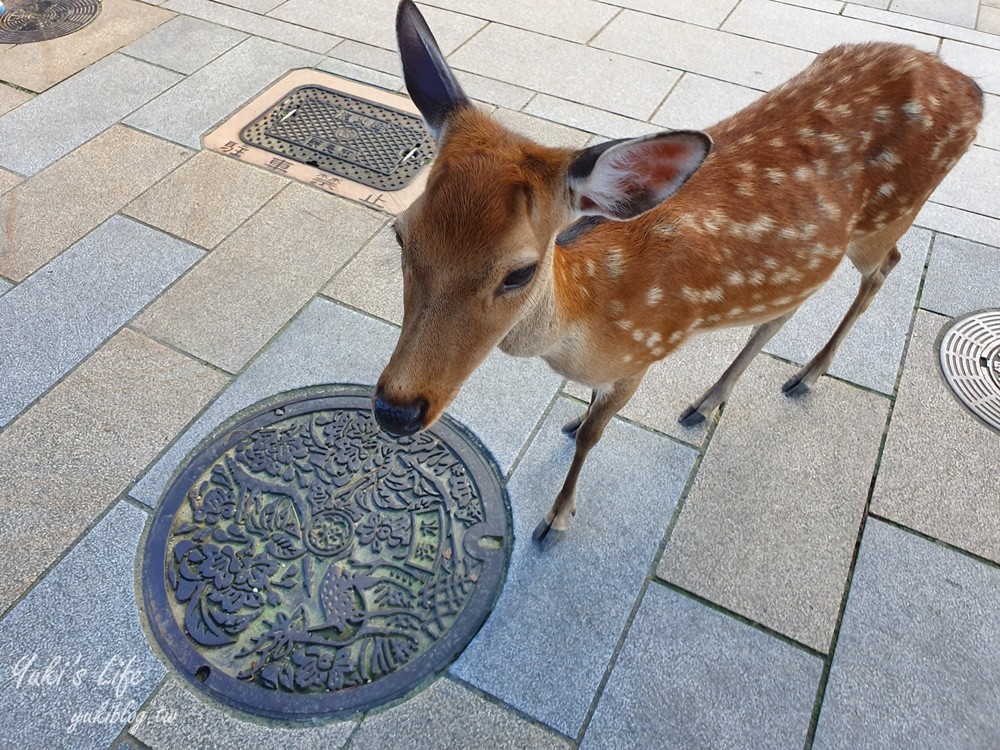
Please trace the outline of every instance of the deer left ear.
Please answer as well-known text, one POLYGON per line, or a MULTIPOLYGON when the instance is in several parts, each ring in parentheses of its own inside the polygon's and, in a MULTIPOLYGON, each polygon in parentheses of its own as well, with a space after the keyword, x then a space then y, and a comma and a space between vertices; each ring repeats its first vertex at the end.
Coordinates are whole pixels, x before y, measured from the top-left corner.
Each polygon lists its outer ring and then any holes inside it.
POLYGON ((712 141, 708 135, 699 131, 675 131, 633 139, 607 142, 581 151, 571 165, 567 177, 574 208, 578 215, 597 215, 620 221, 632 219, 651 209, 675 193, 698 168, 710 152, 712 141))

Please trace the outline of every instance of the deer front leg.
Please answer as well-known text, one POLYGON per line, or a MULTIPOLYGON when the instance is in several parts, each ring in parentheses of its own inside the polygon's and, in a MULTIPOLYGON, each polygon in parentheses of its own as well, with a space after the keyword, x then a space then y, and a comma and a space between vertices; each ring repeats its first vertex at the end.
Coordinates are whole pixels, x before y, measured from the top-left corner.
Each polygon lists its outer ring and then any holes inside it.
POLYGON ((533 539, 544 549, 551 547, 563 534, 576 510, 576 489, 580 473, 588 454, 600 439, 608 423, 629 400, 637 388, 646 371, 618 381, 608 391, 595 391, 592 402, 575 433, 576 450, 566 479, 553 505, 533 533, 533 539))

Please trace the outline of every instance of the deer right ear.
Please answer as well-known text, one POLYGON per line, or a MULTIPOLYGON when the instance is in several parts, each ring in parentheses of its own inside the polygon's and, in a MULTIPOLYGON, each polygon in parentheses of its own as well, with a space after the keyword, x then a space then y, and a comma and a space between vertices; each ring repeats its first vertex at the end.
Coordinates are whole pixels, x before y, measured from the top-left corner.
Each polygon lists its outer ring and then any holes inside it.
POLYGON ((404 77, 408 93, 422 115, 435 140, 440 140, 447 117, 454 111, 470 104, 446 62, 438 45, 423 16, 411 0, 402 0, 397 9, 396 30, 404 77))

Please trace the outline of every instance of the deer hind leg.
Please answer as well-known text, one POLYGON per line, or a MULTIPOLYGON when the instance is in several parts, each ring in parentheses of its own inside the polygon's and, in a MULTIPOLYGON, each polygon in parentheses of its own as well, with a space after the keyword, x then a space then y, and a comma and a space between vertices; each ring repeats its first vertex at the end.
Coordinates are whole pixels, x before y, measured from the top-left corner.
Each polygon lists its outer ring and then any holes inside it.
POLYGON ((710 416, 714 410, 727 400, 736 382, 752 361, 768 342, 792 316, 795 309, 757 327, 751 338, 719 379, 698 401, 687 408, 679 417, 679 422, 686 427, 692 427, 698 425, 710 416))
POLYGON ((576 448, 571 465, 563 485, 548 513, 535 529, 533 539, 545 549, 549 548, 563 535, 576 511, 576 492, 579 476, 589 452, 599 441, 608 423, 631 398, 645 374, 644 370, 636 375, 617 381, 609 391, 595 391, 593 400, 575 433, 576 448))
POLYGON ((803 395, 829 368, 839 347, 859 317, 866 311, 888 275, 900 260, 901 256, 894 241, 888 251, 877 265, 867 267, 863 253, 848 251, 849 256, 863 274, 857 295, 841 322, 826 345, 814 356, 812 360, 782 386, 782 391, 789 396, 803 395))

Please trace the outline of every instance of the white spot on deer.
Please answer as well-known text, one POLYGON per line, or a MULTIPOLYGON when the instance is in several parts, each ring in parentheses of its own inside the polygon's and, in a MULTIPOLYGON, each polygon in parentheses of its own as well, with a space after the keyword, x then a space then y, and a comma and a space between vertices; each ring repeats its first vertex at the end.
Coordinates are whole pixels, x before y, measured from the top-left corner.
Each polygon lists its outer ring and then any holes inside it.
POLYGON ((701 295, 698 291, 686 286, 682 286, 680 289, 681 296, 687 301, 693 303, 697 303, 701 301, 701 295))
POLYGON ((875 121, 881 123, 886 123, 890 121, 891 117, 891 110, 885 106, 881 105, 874 108, 873 115, 875 121))
POLYGON ((815 236, 818 231, 818 225, 812 224, 806 224, 801 227, 801 235, 803 239, 811 239, 815 236))
POLYGON ((828 168, 827 163, 823 160, 818 160, 814 163, 813 168, 816 174, 820 176, 826 176, 828 173, 828 168))
POLYGON ((800 281, 802 278, 801 274, 796 267, 789 266, 782 270, 771 275, 771 283, 779 285, 794 281, 800 281))
POLYGON ((757 314, 765 312, 769 307, 766 305, 754 305, 748 309, 748 312, 752 314, 757 314))
POLYGON ((625 354, 622 361, 627 364, 632 362, 633 358, 631 354, 625 354))
POLYGON ((662 347, 655 347, 650 353, 655 357, 662 357, 665 353, 665 349, 662 347))
POLYGON ((831 219, 839 219, 841 215, 841 211, 839 206, 826 198, 825 196, 819 196, 817 200, 817 206, 821 213, 831 219))
POLYGON ((702 297, 705 302, 721 302, 724 298, 724 292, 720 287, 716 286, 702 292, 702 297))
POLYGON ((586 259, 586 271, 588 276, 592 278, 596 277, 596 263, 591 259, 586 259))
POLYGON ((746 282, 746 276, 741 272, 735 271, 729 273, 725 282, 730 286, 736 286, 734 287, 743 286, 746 282))
POLYGON ((937 161, 940 157, 942 152, 945 147, 949 142, 946 140, 939 140, 935 145, 930 155, 930 159, 933 161, 937 161))
POLYGON ((873 134, 869 131, 861 131, 858 135, 862 148, 867 148, 873 138, 873 134))
POLYGON ((797 239, 798 235, 793 228, 786 227, 782 227, 778 232, 778 236, 782 239, 789 240, 797 239))
POLYGON ((893 151, 886 149, 881 149, 870 159, 870 163, 877 166, 885 168, 891 168, 901 164, 901 159, 893 151))
POLYGON ((746 175, 752 175, 756 170, 756 165, 752 163, 748 162, 740 162, 735 167, 746 175))
POLYGON ((932 109, 937 109, 940 105, 940 100, 936 95, 931 94, 927 98, 928 103, 932 109))
POLYGON ((770 257, 763 259, 763 266, 770 270, 775 270, 780 266, 774 257, 770 257))
POLYGON ((912 121, 920 121, 924 116, 924 110, 922 104, 915 100, 909 100, 902 105, 901 110, 905 118, 912 121))
POLYGON ((797 180, 805 182, 811 180, 813 175, 812 170, 805 166, 799 166, 792 172, 797 180))
POLYGON ((610 278, 617 278, 622 275, 624 268, 624 263, 622 255, 622 250, 619 248, 613 248, 607 251, 605 258, 605 266, 607 273, 610 278))
POLYGON ((706 321, 710 323, 716 323, 721 322, 722 318, 721 314, 713 314, 706 317, 706 321))
POLYGON ((738 318, 744 314, 744 309, 741 307, 732 307, 727 313, 727 317, 731 319, 738 318))
POLYGON ((835 133, 820 132, 817 136, 835 153, 845 153, 849 150, 843 137, 835 133))
POLYGON ((755 193, 755 188, 753 184, 748 182, 740 182, 737 186, 736 193, 744 197, 752 197, 755 193))
POLYGON ((798 129, 797 134, 802 140, 809 141, 813 141, 817 136, 817 132, 810 127, 804 127, 798 129))
POLYGON ((770 302, 772 307, 783 307, 793 302, 796 298, 792 296, 785 296, 778 298, 774 299, 770 302))
POLYGON ((660 332, 653 332, 647 337, 646 342, 646 346, 651 349, 657 345, 662 339, 660 332))
POLYGON ((646 298, 647 305, 652 306, 658 305, 663 300, 663 292, 661 288, 657 286, 653 286, 647 291, 646 298))
POLYGON ((632 321, 628 320, 616 320, 616 325, 623 330, 627 331, 631 329, 633 325, 632 321))
POLYGON ((775 148, 781 149, 785 147, 785 142, 781 137, 776 137, 769 140, 769 145, 775 148))
POLYGON ((765 274, 758 270, 754 270, 748 273, 748 281, 751 286, 760 286, 764 283, 765 279, 765 274))
POLYGON ((684 336, 684 332, 679 330, 671 335, 668 340, 668 343, 675 344, 682 340, 684 336))
POLYGON ((625 310, 625 305, 619 300, 612 300, 609 305, 609 310, 612 314, 617 315, 622 314, 625 310))
POLYGON ((766 168, 765 171, 766 178, 776 185, 782 185, 786 176, 784 171, 774 168, 766 168))
POLYGON ((645 337, 645 332, 638 328, 633 331, 632 336, 633 340, 637 342, 642 341, 645 337))
POLYGON ((892 183, 887 182, 880 185, 877 190, 878 195, 885 197, 888 197, 892 195, 896 192, 896 186, 892 183))
MULTIPOLYGON (((830 111, 835 114, 842 117, 848 117, 853 114, 853 110, 849 104, 840 104, 839 105, 832 107, 830 111)), ((842 82, 847 82, 847 76, 842 77, 842 82)))

